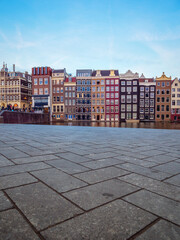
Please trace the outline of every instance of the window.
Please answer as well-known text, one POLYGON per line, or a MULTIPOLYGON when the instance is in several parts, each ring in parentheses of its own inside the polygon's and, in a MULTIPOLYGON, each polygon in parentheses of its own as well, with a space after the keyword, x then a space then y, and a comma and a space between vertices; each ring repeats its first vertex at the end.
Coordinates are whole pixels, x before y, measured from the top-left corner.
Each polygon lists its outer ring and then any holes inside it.
POLYGON ((115 91, 119 91, 119 87, 117 86, 115 86, 115 91))
POLYGON ((125 95, 121 95, 121 103, 125 103, 125 95))
POLYGON ((43 95, 43 89, 41 87, 39 90, 39 94, 42 95, 43 95))
POLYGON ((137 92, 137 87, 133 87, 133 92, 137 92))
POLYGON ((96 83, 96 81, 94 80, 92 80, 92 85, 95 85, 96 83))
POLYGON ((160 82, 158 82, 157 85, 160 86, 160 82))
POLYGON ((166 111, 169 111, 169 105, 166 106, 166 111))
POLYGON ((57 106, 57 112, 59 112, 59 106, 57 106))
POLYGON ((154 98, 154 93, 150 93, 150 98, 154 98))
POLYGON ((154 99, 150 99, 150 107, 153 107, 154 105, 154 99))
POLYGON ((44 94, 48 94, 48 88, 45 88, 44 90, 44 94))
POLYGON ((127 85, 131 85, 131 81, 127 81, 127 85))
POLYGON ((127 95, 127 103, 131 103, 131 95, 127 95))
POLYGON ((137 103, 137 95, 133 95, 133 103, 137 103))
POLYGON ((137 81, 133 81, 133 85, 137 85, 137 81))
POLYGON ((117 78, 115 81, 116 86, 119 82, 119 80, 117 78))
POLYGON ((145 92, 149 92, 149 87, 145 87, 145 92))
POLYGON ((125 85, 125 81, 121 81, 121 85, 125 85))
POLYGON ((144 107, 144 100, 142 99, 140 99, 140 107, 144 107))
POLYGON ((111 98, 114 98, 114 93, 111 93, 111 98))
POLYGON ((169 86, 169 82, 167 82, 167 86, 169 86))
POLYGON ((92 92, 95 92, 96 88, 94 87, 92 87, 92 92))
POLYGON ((125 87, 121 87, 121 92, 125 92, 125 87))
POLYGON ((162 87, 165 87, 165 82, 162 82, 162 87))
POLYGON ((157 105, 157 111, 160 111, 160 105, 157 105))
POLYGON ((53 112, 56 112, 56 106, 53 106, 53 112))
POLYGON ((164 105, 161 105, 161 111, 164 111, 164 105))
POLYGON ((38 83, 38 81, 36 77, 34 80, 34 85, 37 85, 38 83))
POLYGON ((43 79, 41 78, 39 78, 39 85, 43 85, 43 79))
POLYGON ((133 104, 133 111, 136 112, 137 110, 137 105, 135 104, 133 104))
POLYGON ((48 78, 44 78, 44 84, 47 85, 48 85, 48 78))
POLYGON ((109 105, 110 104, 110 100, 106 100, 106 104, 109 105))
POLYGON ((110 84, 110 80, 106 80, 106 84, 109 85, 110 84))
POLYGON ((101 85, 104 85, 104 80, 101 80, 101 85))
POLYGON ((168 93, 166 94, 170 94, 170 91, 169 90, 165 91, 168 93))
POLYGON ((165 102, 165 98, 163 96, 161 100, 163 102, 165 102))
POLYGON ((162 90, 162 94, 165 94, 165 90, 162 90))
POLYGON ((125 113, 121 113, 121 119, 125 119, 125 113))
POLYGON ((57 102, 59 102, 60 98, 58 96, 57 98, 57 102))
POLYGON ((149 99, 145 99, 145 107, 149 107, 149 99))
POLYGON ((111 83, 111 85, 114 84, 114 80, 112 78, 111 83))
POLYGON ((166 100, 166 102, 169 102, 169 97, 167 97, 166 100))
POLYGON ((61 102, 63 102, 63 96, 61 96, 61 102))
POLYGON ((175 105, 175 100, 172 100, 172 105, 175 105))
POLYGON ((180 92, 180 88, 177 88, 177 92, 180 92))
POLYGON ((160 90, 157 90, 157 94, 159 95, 160 94, 160 90))
POLYGON ((131 91, 131 87, 127 87, 127 92, 130 93, 131 91))
POLYGON ((125 104, 121 104, 121 111, 124 112, 125 112, 125 104))
POLYGON ((101 87, 101 92, 104 92, 104 87, 101 87))
POLYGON ((154 89, 156 88, 152 87, 149 89, 154 92, 156 90, 154 89))
POLYGON ((38 89, 34 89, 34 95, 38 95, 38 89))
POLYGON ((177 105, 180 106, 180 100, 177 100, 177 105))
POLYGON ((144 98, 144 93, 142 92, 140 92, 140 98, 144 98))
POLYGON ((106 91, 110 91, 110 87, 106 87, 106 91))
POLYGON ((133 113, 133 119, 137 119, 137 113, 133 113))
POLYGON ((114 91, 114 86, 111 86, 111 91, 114 91))
POLYGON ((119 93, 115 93, 115 98, 118 98, 119 97, 119 93))
POLYGON ((144 113, 144 108, 140 108, 140 113, 144 113))
POLYGON ((129 104, 127 104, 127 111, 131 111, 131 105, 129 104))
POLYGON ((144 87, 140 87, 140 91, 144 91, 144 87))
POLYGON ((172 92, 175 92, 175 88, 172 88, 172 92))
POLYGON ((108 107, 106 107, 106 112, 109 113, 110 108, 108 107))

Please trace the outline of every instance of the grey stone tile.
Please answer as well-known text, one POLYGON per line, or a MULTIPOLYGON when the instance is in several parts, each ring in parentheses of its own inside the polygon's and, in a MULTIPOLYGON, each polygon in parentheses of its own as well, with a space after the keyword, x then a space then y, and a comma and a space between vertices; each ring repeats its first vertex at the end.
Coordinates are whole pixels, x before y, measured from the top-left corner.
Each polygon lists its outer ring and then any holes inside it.
POLYGON ((148 229, 138 237, 137 236, 136 240, 151 240, 155 239, 162 240, 179 240, 180 236, 180 228, 175 225, 164 220, 161 220, 158 222, 150 228, 148 229))
POLYGON ((120 169, 119 169, 115 167, 107 167, 109 168, 104 168, 87 172, 73 175, 91 184, 94 183, 110 179, 127 174, 130 172, 120 169))
POLYGON ((141 153, 147 156, 154 156, 162 154, 164 154, 164 152, 163 151, 155 150, 148 150, 150 151, 145 151, 141 153))
POLYGON ((151 162, 155 162, 161 164, 159 163, 164 163, 169 162, 176 159, 175 157, 169 156, 164 154, 162 155, 156 155, 145 159, 143 159, 151 162))
POLYGON ((135 165, 136 164, 127 163, 126 164, 116 165, 116 166, 131 172, 137 173, 142 175, 150 177, 158 180, 162 180, 166 178, 171 176, 170 174, 161 172, 156 169, 151 169, 135 165))
POLYGON ((153 170, 155 169, 159 171, 167 173, 174 174, 180 173, 180 163, 172 162, 168 163, 166 163, 152 168, 153 170))
POLYGON ((0 177, 0 189, 4 189, 12 187, 19 186, 25 184, 31 183, 33 182, 37 182, 37 180, 29 174, 27 173, 22 173, 18 174, 5 176, 0 177))
POLYGON ((124 199, 130 203, 132 203, 139 207, 151 212, 172 222, 180 225, 180 214, 178 214, 180 209, 180 203, 177 202, 173 200, 169 199, 165 197, 160 196, 154 193, 152 193, 146 190, 142 190, 135 193, 125 197, 124 199))
POLYGON ((55 160, 47 161, 47 163, 67 173, 72 174, 81 172, 85 172, 85 171, 89 170, 89 169, 85 167, 75 163, 69 162, 71 161, 60 159, 62 160, 55 160))
POLYGON ((25 157, 26 157, 30 156, 16 149, 11 147, 12 148, 7 149, 9 150, 6 149, 0 150, 0 153, 4 155, 6 157, 10 159, 25 157))
POLYGON ((44 163, 40 162, 38 163, 34 163, 18 165, 11 166, 0 168, 0 176, 3 176, 12 174, 25 172, 41 169, 50 168, 50 166, 44 163))
POLYGON ((114 158, 109 158, 111 159, 103 159, 95 161, 96 160, 92 161, 83 163, 80 164, 82 165, 89 168, 94 169, 98 169, 104 167, 112 166, 118 164, 123 163, 125 162, 114 158))
POLYGON ((75 178, 61 171, 54 168, 50 168, 52 169, 48 169, 32 172, 32 174, 45 183, 51 187, 59 192, 65 192, 74 189, 84 186, 88 185, 82 181, 75 178))
POLYGON ((29 163, 34 162, 38 162, 42 161, 53 160, 58 159, 58 157, 54 155, 43 155, 41 156, 29 157, 25 158, 13 159, 13 163, 14 162, 17 164, 29 163))
POLYGON ((49 226, 67 219, 77 214, 83 212, 65 199, 43 184, 41 183, 32 184, 15 188, 13 189, 5 190, 10 197, 16 204, 18 207, 35 227, 38 230, 45 228, 49 226))
POLYGON ((5 210, 12 207, 13 206, 9 200, 4 194, 1 190, 0 192, 0 211, 5 210))
POLYGON ((74 218, 47 230, 42 232, 42 234, 46 240, 59 240, 59 236, 61 236, 61 240, 74 240, 78 239, 89 240, 100 240, 98 239, 107 240, 113 240, 117 239, 119 240, 123 240, 127 239, 146 226, 156 219, 156 217, 147 212, 140 209, 136 207, 121 200, 117 200, 112 202, 80 216, 74 218))
POLYGON ((175 185, 176 185, 180 187, 180 174, 177 175, 168 179, 163 182, 165 182, 175 185))
POLYGON ((129 184, 116 179, 112 179, 114 180, 110 180, 92 185, 79 189, 71 191, 67 193, 64 193, 63 195, 78 205, 82 208, 86 210, 88 210, 96 207, 113 200, 114 199, 118 198, 135 191, 139 189, 138 187, 133 186, 129 184))
POLYGON ((136 174, 129 174, 129 175, 121 177, 119 179, 135 185, 141 188, 144 188, 151 191, 164 196, 167 197, 171 198, 175 200, 179 200, 180 202, 180 188, 171 185, 163 182, 159 181, 143 176, 136 174))
POLYGON ((70 153, 61 153, 59 154, 55 154, 58 156, 62 158, 73 162, 78 163, 89 161, 93 160, 91 159, 86 156, 81 156, 76 154, 70 153))
POLYGON ((121 154, 124 154, 126 156, 130 156, 135 158, 142 159, 147 158, 147 154, 146 156, 145 153, 141 154, 143 153, 132 152, 126 151, 121 151, 120 155, 121 154))
POLYGON ((145 167, 152 167, 157 165, 157 163, 153 162, 145 161, 143 158, 143 160, 135 158, 129 156, 125 156, 121 155, 122 156, 114 157, 115 158, 116 158, 120 160, 132 163, 138 165, 145 167))
POLYGON ((24 240, 22 239, 31 240, 40 240, 40 239, 35 233, 32 229, 24 219, 18 212, 18 211, 14 209, 11 209, 0 213, 0 223, 1 221, 0 228, 0 239, 5 240, 24 240))
POLYGON ((6 158, 0 154, 0 167, 2 167, 6 166, 15 165, 13 163, 6 158))
POLYGON ((93 153, 86 156, 88 157, 95 160, 109 158, 113 158, 111 157, 117 156, 117 153, 109 152, 104 152, 103 150, 103 153, 94 153, 96 154, 93 153))

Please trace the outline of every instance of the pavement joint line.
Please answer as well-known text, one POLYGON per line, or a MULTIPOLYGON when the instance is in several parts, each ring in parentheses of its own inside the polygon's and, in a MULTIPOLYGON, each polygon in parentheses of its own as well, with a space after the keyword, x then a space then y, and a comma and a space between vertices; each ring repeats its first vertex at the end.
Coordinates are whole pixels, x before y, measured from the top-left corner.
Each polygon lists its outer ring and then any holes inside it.
MULTIPOLYGON (((15 209, 15 207, 13 206, 2 210, 0 210, 0 213, 5 212, 8 210, 15 209)), ((3 193, 3 190, 2 191, 3 193)))
MULTIPOLYGON (((83 208, 83 212, 79 214, 77 214, 74 216, 70 218, 66 219, 62 221, 49 226, 45 228, 40 230, 40 232, 44 231, 55 226, 59 225, 72 219, 82 215, 86 214, 95 210, 106 205, 118 200, 123 200, 122 197, 125 197, 131 194, 127 194, 125 195, 117 198, 102 204, 88 210, 84 210, 83 208)), ((141 190, 142 189, 139 189, 133 192, 131 193, 135 193, 141 190)), ((69 200, 68 198, 67 200, 69 200)))
POLYGON ((126 239, 129 240, 134 240, 135 239, 142 234, 147 230, 160 221, 162 219, 159 217, 153 221, 149 224, 147 225, 143 228, 130 237, 126 239))
MULTIPOLYGON (((140 209, 145 211, 157 217, 158 218, 160 218, 166 221, 179 227, 180 227, 180 225, 176 223, 171 221, 166 218, 163 217, 151 212, 150 211, 135 204, 131 202, 126 201, 128 200, 122 199, 124 198, 123 196, 121 200, 125 201, 125 202, 130 204, 138 208, 140 208, 140 209)), ((145 190, 149 191, 146 189, 145 189, 145 190)), ((141 190, 143 190, 142 188, 141 190)))
MULTIPOLYGON (((5 191, 11 189, 15 189, 16 188, 25 186, 34 184, 38 182, 39 181, 36 181, 28 183, 15 186, 11 187, 9 187, 1 189, 0 190, 5 191)), ((30 172, 25 172, 28 173, 30 172)), ((34 177, 34 176, 33 175, 33 177, 34 177)))
POLYGON ((13 205, 14 206, 14 210, 15 208, 20 214, 23 218, 28 224, 33 231, 34 233, 35 231, 35 233, 41 240, 45 240, 45 239, 38 231, 34 226, 28 219, 24 214, 18 207, 16 204, 10 197, 6 192, 7 191, 3 191, 5 195, 10 201, 13 205))
MULTIPOLYGON (((160 181, 164 181, 165 179, 160 180, 155 178, 153 178, 144 174, 144 175, 141 173, 133 172, 129 170, 123 169, 125 168, 120 168, 118 165, 117 168, 119 168, 123 170, 130 171, 128 172, 133 173, 143 176, 150 178, 154 180, 160 181)), ((148 169, 150 168, 145 168, 147 169, 148 169)), ((121 164, 116 164, 119 165, 121 164)), ((165 172, 160 172, 163 173, 165 172)), ((124 164, 123 162, 122 164, 124 164)), ((143 166, 139 166, 141 167, 143 166)), ((170 177, 172 177, 171 175, 170 177)), ((146 167, 143 167, 144 168, 146 167)))
MULTIPOLYGON (((78 205, 64 196, 63 194, 59 192, 55 189, 50 186, 41 180, 40 180, 37 176, 36 179, 47 187, 51 189, 51 190, 59 195, 70 202, 72 203, 70 204, 72 204, 80 209, 84 212, 84 209, 83 209, 78 205)), ((31 175, 34 177, 36 176, 31 175)))
MULTIPOLYGON (((180 200, 174 199, 161 194, 159 194, 159 193, 146 188, 142 188, 141 190, 145 190, 151 192, 151 193, 155 193, 155 194, 168 199, 175 201, 179 203, 180 201, 180 200)), ((132 183, 130 183, 122 179, 118 179, 124 182, 128 183, 134 186, 139 187, 139 186, 132 183)), ((158 180, 157 180, 157 181, 161 182, 158 180)))
MULTIPOLYGON (((180 174, 180 173, 177 173, 173 175, 166 178, 160 181, 162 181, 163 182, 171 178, 176 176, 180 174)), ((173 185, 175 184, 169 183, 167 181, 168 184, 173 185)), ((176 184, 175 186, 177 186, 176 184)), ((179 186, 178 185, 178 187, 179 187, 179 186)), ((166 182, 165 182, 165 183, 166 183, 166 182)))

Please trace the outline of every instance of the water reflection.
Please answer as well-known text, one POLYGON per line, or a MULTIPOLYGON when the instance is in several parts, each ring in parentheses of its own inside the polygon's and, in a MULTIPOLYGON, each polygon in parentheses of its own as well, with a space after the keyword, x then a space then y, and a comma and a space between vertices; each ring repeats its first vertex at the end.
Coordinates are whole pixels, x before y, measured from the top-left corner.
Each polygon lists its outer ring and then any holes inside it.
POLYGON ((62 122, 50 123, 53 125, 59 125, 76 126, 84 126, 101 127, 110 127, 127 128, 139 128, 164 129, 180 129, 180 123, 161 122, 148 122, 132 123, 120 122, 122 123, 114 122, 93 122, 79 121, 77 122, 62 122))

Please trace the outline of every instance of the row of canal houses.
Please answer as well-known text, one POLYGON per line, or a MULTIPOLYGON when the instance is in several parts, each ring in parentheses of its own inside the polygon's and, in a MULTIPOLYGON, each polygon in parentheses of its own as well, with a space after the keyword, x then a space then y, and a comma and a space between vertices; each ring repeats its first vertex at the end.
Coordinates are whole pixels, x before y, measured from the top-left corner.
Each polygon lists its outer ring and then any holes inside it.
POLYGON ((76 71, 76 77, 67 74, 66 69, 52 69, 49 67, 34 67, 32 70, 32 107, 36 110, 45 109, 50 112, 52 121, 95 121, 118 122, 127 121, 131 122, 146 121, 180 121, 180 82, 178 79, 172 80, 163 73, 161 77, 151 78, 146 78, 142 73, 141 77, 140 75, 129 70, 123 74, 119 74, 119 70, 99 70, 81 69, 76 71))

